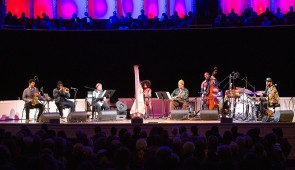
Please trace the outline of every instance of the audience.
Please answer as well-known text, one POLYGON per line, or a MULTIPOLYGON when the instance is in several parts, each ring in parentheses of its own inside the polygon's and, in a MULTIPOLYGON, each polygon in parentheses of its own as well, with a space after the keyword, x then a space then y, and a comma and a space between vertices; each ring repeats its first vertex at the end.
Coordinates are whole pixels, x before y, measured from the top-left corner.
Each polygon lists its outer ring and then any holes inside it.
POLYGON ((98 169, 102 170, 115 169, 130 169, 134 170, 153 169, 229 169, 233 170, 244 169, 285 169, 287 160, 292 148, 288 140, 284 138, 282 128, 276 127, 264 136, 260 136, 260 128, 254 128, 250 129, 243 135, 238 130, 237 125, 232 125, 231 131, 227 129, 221 137, 217 126, 213 126, 206 132, 206 136, 199 134, 196 126, 191 126, 191 133, 183 126, 178 127, 174 126, 170 132, 159 126, 152 127, 149 135, 138 126, 134 127, 133 132, 129 132, 127 129, 121 128, 117 137, 117 129, 113 126, 108 134, 101 129, 100 125, 96 125, 94 129, 94 134, 87 134, 81 129, 76 130, 76 136, 72 138, 67 137, 63 130, 56 132, 44 124, 41 128, 34 133, 24 124, 15 136, 0 127, 0 169, 55 169, 59 170, 78 169, 98 169), (173 134, 172 138, 168 134, 173 134), (168 142, 171 139, 174 141, 168 142))
MULTIPOLYGON (((114 11, 112 16, 107 19, 94 19, 88 15, 88 11, 84 13, 84 16, 81 20, 74 12, 71 19, 63 19, 61 16, 56 19, 50 19, 46 13, 42 13, 42 17, 38 16, 34 19, 29 19, 24 12, 21 13, 21 17, 19 18, 10 11, 7 12, 4 19, 4 25, 11 26, 22 26, 26 29, 56 29, 67 30, 74 29, 78 30, 82 29, 112 29, 121 30, 144 29, 174 29, 189 28, 192 26, 197 24, 196 14, 191 11, 181 17, 178 15, 178 11, 174 11, 169 17, 166 13, 162 13, 161 16, 155 16, 149 19, 142 8, 140 15, 134 19, 131 12, 127 12, 125 18, 124 16, 118 17, 116 11, 114 11)), ((234 8, 231 8, 231 12, 228 14, 223 13, 222 9, 218 9, 217 14, 212 21, 212 27, 220 27, 243 26, 261 26, 282 25, 295 24, 295 13, 292 5, 287 13, 282 13, 280 7, 276 7, 276 11, 271 11, 269 7, 266 7, 264 11, 259 15, 250 7, 245 8, 243 12, 239 15, 236 13, 234 8)))

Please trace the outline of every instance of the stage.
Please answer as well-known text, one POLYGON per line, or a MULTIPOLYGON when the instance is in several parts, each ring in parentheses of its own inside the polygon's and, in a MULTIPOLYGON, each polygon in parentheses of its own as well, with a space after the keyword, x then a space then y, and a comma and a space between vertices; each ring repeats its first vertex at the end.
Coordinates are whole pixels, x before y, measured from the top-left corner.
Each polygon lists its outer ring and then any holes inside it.
MULTIPOLYGON (((249 129, 254 128, 260 128, 261 136, 263 136, 272 131, 272 128, 279 127, 283 129, 284 135, 295 149, 295 137, 294 132, 295 120, 294 115, 292 121, 286 122, 265 122, 247 119, 245 120, 234 118, 232 123, 225 123, 220 120, 220 116, 216 119, 211 119, 212 117, 207 120, 201 119, 200 112, 198 111, 199 102, 199 98, 191 98, 191 100, 196 107, 197 111, 196 110, 188 114, 188 117, 178 118, 180 117, 172 118, 163 117, 163 111, 167 111, 169 101, 164 103, 158 99, 153 99, 152 102, 154 105, 154 114, 143 120, 142 124, 134 122, 130 119, 125 118, 105 120, 94 119, 90 119, 91 112, 85 111, 85 99, 77 99, 77 110, 81 113, 85 115, 85 120, 83 117, 82 121, 74 121, 68 122, 68 118, 62 119, 58 119, 47 123, 50 129, 57 131, 65 131, 69 138, 74 138, 77 130, 81 130, 90 136, 94 134, 94 129, 98 124, 104 132, 109 136, 111 127, 115 127, 118 129, 125 128, 132 132, 135 126, 139 126, 149 134, 151 128, 155 126, 159 126, 167 130, 170 136, 171 134, 171 129, 175 126, 179 127, 184 126, 190 134, 190 128, 197 125, 200 135, 205 135, 207 130, 209 130, 214 125, 218 126, 221 135, 226 131, 231 129, 234 123, 238 126, 238 131, 244 134, 246 134, 249 129)), ((30 122, 26 125, 24 117, 22 119, 21 115, 23 108, 23 101, 19 100, 14 101, 0 101, 0 110, 3 118, 6 114, 9 119, 1 119, 0 123, 0 127, 14 135, 25 125, 29 127, 33 133, 37 132, 41 127, 44 122, 36 122, 34 109, 30 115, 30 122), (20 119, 13 119, 16 115, 20 119)), ((291 107, 295 99, 286 97, 282 97, 280 101, 281 106, 278 110, 290 110, 294 113, 294 108, 291 107)), ((120 100, 130 108, 132 104, 132 99, 128 98, 120 98, 120 100)), ((49 111, 55 111, 56 109, 53 103, 49 103, 49 111)), ((293 149, 288 159, 295 159, 295 150, 293 149)), ((69 112, 65 111, 65 115, 68 116, 69 112)), ((48 112, 48 114, 54 113, 57 114, 57 112, 48 112)))

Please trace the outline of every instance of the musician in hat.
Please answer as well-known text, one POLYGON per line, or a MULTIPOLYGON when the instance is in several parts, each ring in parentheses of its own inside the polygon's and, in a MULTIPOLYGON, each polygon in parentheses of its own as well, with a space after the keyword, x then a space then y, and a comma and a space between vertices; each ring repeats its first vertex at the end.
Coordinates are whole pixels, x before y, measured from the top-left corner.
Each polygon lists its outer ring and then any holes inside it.
MULTIPOLYGON (((267 77, 265 80, 266 84, 266 87, 264 93, 261 94, 260 103, 260 109, 262 114, 268 114, 266 115, 273 116, 266 113, 268 110, 268 108, 276 107, 277 104, 279 104, 279 94, 275 84, 273 84, 273 81, 271 77, 267 77)), ((259 115, 257 120, 261 120, 262 115, 261 114, 259 115)))

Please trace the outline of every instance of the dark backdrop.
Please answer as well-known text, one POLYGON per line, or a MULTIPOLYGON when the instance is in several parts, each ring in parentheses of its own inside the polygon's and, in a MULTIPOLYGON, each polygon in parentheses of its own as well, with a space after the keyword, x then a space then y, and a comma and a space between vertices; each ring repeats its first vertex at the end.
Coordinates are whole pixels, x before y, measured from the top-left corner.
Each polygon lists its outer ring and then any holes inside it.
MULTIPOLYGON (((112 31, 65 31, 11 30, 0 30, 0 36, 2 41, 1 52, 1 87, 0 100, 16 99, 22 95, 23 89, 27 87, 29 79, 38 76, 40 82, 36 84, 39 88, 43 86, 44 90, 52 96, 52 91, 58 80, 63 81, 65 86, 78 88, 77 98, 85 98, 88 89, 83 86, 94 87, 97 82, 103 82, 103 89, 116 89, 115 97, 134 97, 134 65, 139 65, 140 79, 151 79, 153 91, 172 91, 177 87, 178 79, 184 79, 186 87, 190 90, 190 96, 199 96, 200 84, 203 80, 203 73, 207 71, 212 72, 215 65, 220 69, 216 76, 220 81, 224 80, 220 86, 223 90, 228 88, 227 77, 231 72, 239 72, 241 76, 234 82, 236 86, 245 87, 245 81, 240 80, 247 75, 249 83, 255 86, 256 90, 265 90, 265 78, 269 76, 273 78, 282 97, 295 96, 294 84, 294 47, 294 27, 270 27, 268 28, 235 28, 211 29, 154 30, 112 31)), ((248 90, 254 90, 249 85, 248 90)))

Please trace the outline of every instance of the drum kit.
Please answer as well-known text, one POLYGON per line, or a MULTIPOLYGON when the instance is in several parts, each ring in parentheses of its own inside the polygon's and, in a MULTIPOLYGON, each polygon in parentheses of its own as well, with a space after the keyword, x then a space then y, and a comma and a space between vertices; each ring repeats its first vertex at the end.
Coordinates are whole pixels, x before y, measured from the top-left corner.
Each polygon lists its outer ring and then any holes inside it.
POLYGON ((237 87, 235 89, 227 90, 225 92, 225 96, 222 103, 222 106, 219 106, 219 109, 221 109, 223 114, 227 116, 232 118, 237 121, 256 121, 258 108, 259 103, 257 103, 255 95, 260 95, 265 92, 264 91, 260 91, 252 92, 252 91, 245 88, 237 87))

